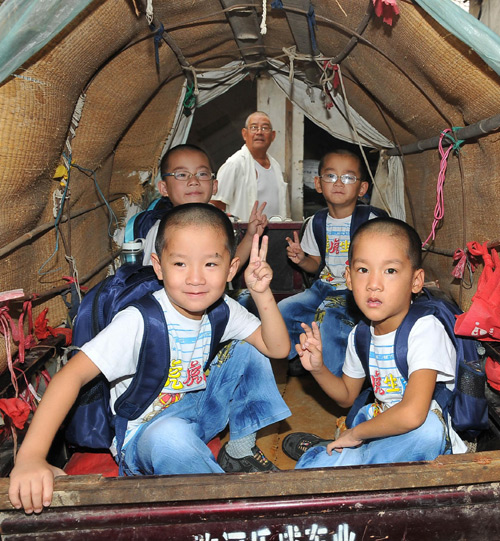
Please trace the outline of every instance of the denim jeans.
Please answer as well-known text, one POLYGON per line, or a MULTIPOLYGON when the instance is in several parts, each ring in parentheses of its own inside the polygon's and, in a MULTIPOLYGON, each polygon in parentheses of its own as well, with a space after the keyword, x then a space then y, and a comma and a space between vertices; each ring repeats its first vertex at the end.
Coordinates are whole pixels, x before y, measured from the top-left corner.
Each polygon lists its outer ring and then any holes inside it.
POLYGON ((211 363, 206 389, 188 393, 178 402, 168 407, 150 421, 141 425, 124 450, 124 470, 127 475, 224 473, 206 444, 229 424, 231 439, 237 439, 249 435, 264 427, 281 420, 291 415, 277 388, 269 360, 255 348, 245 342, 234 341, 224 348, 211 363))
POLYGON ((314 321, 319 323, 323 347, 323 360, 328 369, 337 376, 341 376, 346 352, 348 336, 350 332, 361 317, 361 313, 355 304, 352 294, 349 290, 334 290, 331 286, 320 280, 316 280, 311 287, 303 292, 280 301, 278 305, 288 330, 292 346, 288 359, 293 359, 297 354, 294 346, 300 343, 299 336, 304 332, 300 324, 303 322, 309 325, 314 321))
POLYGON ((249 290, 247 289, 240 289, 230 293, 230 296, 250 312, 260 318, 258 310, 249 290))
MULTIPOLYGON (((334 450, 331 456, 327 454, 325 446, 319 446, 309 449, 299 460, 296 465, 296 469, 334 467, 355 465, 393 463, 398 462, 433 460, 441 454, 449 454, 450 451, 446 449, 447 432, 443 423, 435 413, 430 411, 425 421, 419 428, 404 434, 370 440, 355 448, 343 448, 341 454, 334 450)), ((371 405, 366 405, 359 411, 354 420, 353 427, 368 419, 366 413, 371 405)))

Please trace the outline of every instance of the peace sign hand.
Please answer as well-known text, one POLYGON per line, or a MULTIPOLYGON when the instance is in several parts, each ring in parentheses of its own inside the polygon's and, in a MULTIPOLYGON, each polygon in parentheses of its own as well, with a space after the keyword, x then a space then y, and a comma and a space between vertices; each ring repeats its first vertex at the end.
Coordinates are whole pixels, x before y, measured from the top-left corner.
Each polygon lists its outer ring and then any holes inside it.
POLYGON ((292 262, 296 264, 300 264, 305 258, 305 254, 300 245, 299 236, 297 231, 293 231, 293 240, 288 237, 285 239, 288 243, 287 249, 287 254, 289 258, 292 262))
POLYGON ((268 236, 264 235, 262 238, 262 243, 259 249, 259 234, 254 234, 252 241, 252 245, 249 262, 244 274, 246 285, 251 292, 262 293, 269 289, 273 274, 270 265, 266 262, 266 258, 268 249, 268 236))
POLYGON ((304 331, 299 337, 300 343, 295 346, 297 352, 303 366, 306 370, 314 372, 320 370, 324 364, 322 352, 322 343, 320 331, 317 322, 312 322, 311 327, 304 323, 300 323, 304 331))

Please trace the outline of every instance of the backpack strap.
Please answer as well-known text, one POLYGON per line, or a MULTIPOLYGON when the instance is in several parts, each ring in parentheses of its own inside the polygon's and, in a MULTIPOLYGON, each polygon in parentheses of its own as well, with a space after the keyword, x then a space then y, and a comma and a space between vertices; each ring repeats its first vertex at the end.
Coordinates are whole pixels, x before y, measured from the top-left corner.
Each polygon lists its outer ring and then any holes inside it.
MULTIPOLYGON (((114 421, 116 440, 117 455, 119 459, 119 474, 123 476, 123 461, 121 452, 128 422, 139 417, 155 399, 160 393, 168 377, 170 365, 170 346, 168 332, 163 309, 151 292, 140 299, 129 304, 139 309, 144 321, 144 332, 136 372, 128 388, 116 401, 114 407, 116 415, 114 421)), ((216 354, 219 343, 224 333, 229 317, 229 308, 222 298, 208 309, 208 315, 212 328, 210 351, 204 370, 216 354)))
POLYGON ((147 213, 155 209, 155 208, 161 200, 161 198, 157 198, 152 201, 146 210, 137 213, 130 218, 127 222, 125 229, 124 238, 124 242, 132 242, 138 238, 141 238, 141 236, 137 234, 138 224, 140 227, 140 221, 145 215, 147 213))
MULTIPOLYGON (((324 208, 314 214, 312 228, 313 226, 313 232, 317 245, 320 251, 321 261, 316 273, 314 279, 318 279, 326 263, 326 222, 328 214, 328 208, 324 208)), ((387 212, 374 206, 358 203, 355 207, 352 215, 350 229, 350 238, 352 238, 355 232, 361 224, 369 220, 370 215, 372 214, 378 217, 386 217, 388 216, 387 212)))
POLYGON ((170 349, 168 332, 162 307, 156 299, 150 293, 129 305, 139 309, 144 321, 144 332, 140 350, 136 372, 129 387, 115 402, 115 432, 117 444, 117 455, 119 459, 119 474, 123 476, 123 463, 121 451, 127 427, 128 421, 139 417, 160 393, 168 376, 170 365, 170 349))
POLYGON ((369 355, 371 340, 371 334, 369 325, 363 320, 360 320, 356 326, 354 332, 354 342, 356 353, 362 364, 366 375, 369 379, 369 355))
POLYGON ((312 224, 313 232, 315 240, 320 252, 321 261, 317 271, 314 277, 315 280, 319 278, 320 274, 323 269, 325 265, 326 247, 326 222, 328 214, 328 208, 324 208, 315 213, 312 219, 312 224))
POLYGON ((222 297, 209 308, 208 315, 211 326, 212 333, 211 336, 210 353, 204 368, 204 372, 208 367, 208 366, 218 352, 220 343, 229 319, 229 307, 222 297))
POLYGON ((371 214, 377 217, 388 217, 388 213, 380 208, 369 205, 358 203, 355 207, 352 215, 350 229, 350 236, 351 240, 358 227, 365 222, 369 220, 371 214))
POLYGON ((161 219, 167 212, 173 208, 173 204, 168 197, 161 197, 154 200, 147 209, 132 216, 127 222, 125 230, 124 242, 131 242, 139 238, 145 238, 148 232, 157 220, 161 219))
POLYGON ((354 344, 357 356, 359 357, 365 372, 366 378, 365 388, 363 389, 355 400, 348 413, 345 422, 347 427, 351 428, 353 422, 359 410, 373 399, 373 391, 370 380, 369 367, 369 356, 371 340, 371 334, 369 325, 361 319, 356 326, 354 332, 354 344))

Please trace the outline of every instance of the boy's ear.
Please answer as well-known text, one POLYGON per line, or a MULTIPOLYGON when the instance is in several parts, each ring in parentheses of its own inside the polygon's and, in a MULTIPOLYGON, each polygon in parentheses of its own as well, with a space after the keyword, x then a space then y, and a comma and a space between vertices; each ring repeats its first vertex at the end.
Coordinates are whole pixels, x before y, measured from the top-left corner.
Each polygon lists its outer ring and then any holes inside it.
POLYGON ((321 181, 320 177, 316 176, 314 178, 315 188, 318 193, 322 193, 321 181))
POLYGON ((158 190, 162 196, 168 196, 167 184, 164 180, 160 180, 158 183, 157 188, 158 186, 158 190))
POLYGON ((360 187, 359 194, 358 192, 358 197, 363 197, 366 193, 367 192, 369 187, 369 183, 365 181, 362 181, 360 187))
POLYGON ((345 268, 345 273, 346 285, 348 289, 352 291, 351 273, 349 263, 345 268))
POLYGON ((154 270, 156 275, 161 282, 163 279, 162 271, 160 261, 158 256, 155 252, 151 254, 151 259, 154 270))
POLYGON ((240 258, 238 257, 234 257, 231 262, 230 265, 228 274, 227 281, 228 282, 232 281, 240 266, 240 258))
POLYGON ((213 180, 212 192, 212 196, 216 195, 218 188, 218 180, 216 179, 213 180))
POLYGON ((421 268, 414 271, 412 286, 412 293, 415 293, 413 294, 419 293, 422 289, 424 284, 425 274, 424 269, 421 268))

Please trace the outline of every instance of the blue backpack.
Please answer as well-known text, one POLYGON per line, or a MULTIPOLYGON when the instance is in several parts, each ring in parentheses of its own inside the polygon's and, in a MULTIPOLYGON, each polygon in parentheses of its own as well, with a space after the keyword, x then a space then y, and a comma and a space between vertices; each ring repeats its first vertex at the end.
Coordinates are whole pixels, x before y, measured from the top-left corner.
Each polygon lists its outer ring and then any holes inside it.
POLYGON ((164 216, 167 212, 173 208, 173 204, 168 197, 162 197, 154 200, 147 209, 132 216, 127 222, 125 229, 124 242, 132 242, 137 239, 141 238, 145 238, 147 234, 154 224, 164 216))
MULTIPOLYGON (((321 258, 321 262, 316 273, 315 279, 318 279, 325 265, 326 243, 326 222, 328 214, 328 208, 324 208, 315 213, 312 219, 313 221, 312 227, 314 236, 317 244, 320 250, 321 258)), ((352 215, 350 229, 350 238, 352 238, 355 232, 361 224, 369 220, 370 213, 378 217, 388 217, 387 212, 374 206, 358 203, 356 206, 352 215)))
MULTIPOLYGON (((442 409, 444 419, 447 421, 450 415, 453 428, 466 437, 476 437, 480 431, 488 428, 488 407, 485 395, 485 374, 475 362, 478 361, 480 344, 474 340, 455 336, 454 329, 457 314, 463 313, 456 305, 444 299, 433 296, 429 290, 424 288, 421 295, 416 298, 402 323, 396 331, 394 353, 396 365, 404 379, 408 381, 408 368, 407 359, 409 334, 418 318, 433 314, 443 325, 457 351, 457 356, 454 391, 450 391, 443 382, 436 383, 433 397, 442 409)), ((369 325, 362 320, 356 327, 354 341, 357 354, 363 365, 366 374, 369 381, 369 353, 371 338, 369 325)), ((364 390, 355 401, 346 419, 346 425, 350 427, 360 407, 369 402, 369 397, 372 390, 371 386, 364 390)))
MULTIPOLYGON (((127 390, 115 402, 116 416, 112 415, 109 400, 109 384, 102 374, 90 382, 82 390, 69 416, 66 428, 66 440, 73 446, 108 450, 116 433, 118 454, 123 442, 128 421, 138 418, 160 393, 168 376, 170 364, 170 352, 168 332, 162 307, 151 293, 162 288, 151 266, 122 265, 113 276, 108 277, 89 291, 82 300, 74 326, 73 345, 80 347, 108 325, 118 312, 128 306, 135 306, 142 314, 144 321, 144 333, 141 345, 136 374, 127 390)), ((222 298, 208 309, 208 315, 212 328, 210 354, 203 368, 204 372, 215 356, 229 318, 229 308, 222 298)))

